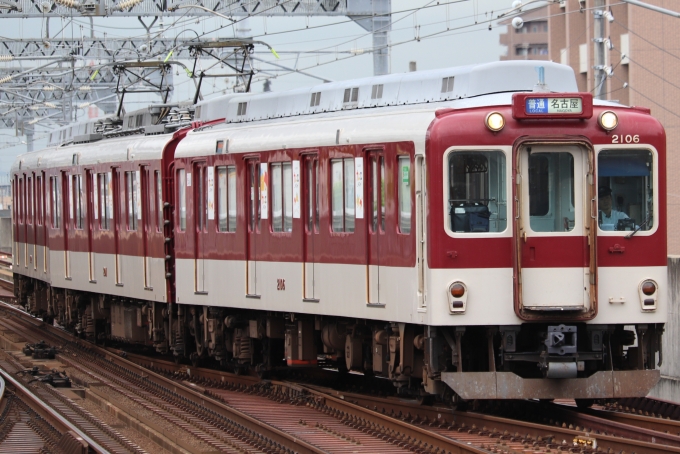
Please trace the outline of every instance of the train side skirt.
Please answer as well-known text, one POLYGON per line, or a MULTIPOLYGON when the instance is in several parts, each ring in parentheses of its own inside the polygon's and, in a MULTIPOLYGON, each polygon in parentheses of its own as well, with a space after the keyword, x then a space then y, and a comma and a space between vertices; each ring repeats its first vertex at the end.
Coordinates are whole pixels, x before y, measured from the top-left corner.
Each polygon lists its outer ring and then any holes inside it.
POLYGON ((441 374, 441 380, 451 388, 462 398, 466 400, 481 399, 588 399, 638 397, 645 397, 660 379, 660 370, 637 370, 633 371, 600 371, 587 378, 553 379, 545 379, 541 378, 525 379, 511 372, 445 372, 441 374))

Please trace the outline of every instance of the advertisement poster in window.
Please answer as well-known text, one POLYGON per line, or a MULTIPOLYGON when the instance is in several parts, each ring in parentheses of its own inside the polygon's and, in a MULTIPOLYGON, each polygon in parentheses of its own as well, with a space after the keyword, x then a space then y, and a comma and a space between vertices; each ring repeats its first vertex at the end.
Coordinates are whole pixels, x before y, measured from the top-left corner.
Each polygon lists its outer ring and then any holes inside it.
POLYGON ((300 183, 300 161, 295 159, 292 163, 293 194, 293 218, 297 219, 301 217, 300 183))
POLYGON ((260 178, 260 192, 261 214, 261 219, 268 219, 268 182, 269 178, 268 171, 268 163, 261 163, 260 178))
POLYGON ((141 196, 140 191, 141 187, 140 180, 140 172, 138 169, 135 173, 135 186, 133 190, 133 196, 135 200, 135 207, 137 214, 137 219, 140 220, 142 219, 141 200, 141 196))
POLYGON ((207 166, 207 200, 208 220, 214 220, 215 216, 215 202, 214 198, 215 192, 215 187, 214 166, 207 166))
POLYGON ((356 200, 355 215, 357 219, 364 219, 364 192, 363 185, 364 187, 363 164, 363 158, 355 158, 355 198, 356 200))

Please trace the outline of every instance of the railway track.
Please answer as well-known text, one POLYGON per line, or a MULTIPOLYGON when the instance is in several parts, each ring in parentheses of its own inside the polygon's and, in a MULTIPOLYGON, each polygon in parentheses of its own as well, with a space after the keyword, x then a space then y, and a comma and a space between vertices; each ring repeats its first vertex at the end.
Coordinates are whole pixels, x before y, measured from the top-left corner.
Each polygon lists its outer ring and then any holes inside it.
POLYGON ((54 400, 40 395, 41 393, 31 389, 8 373, 12 366, 1 360, 0 381, 0 453, 18 453, 39 452, 73 454, 84 453, 135 452, 127 450, 111 450, 111 445, 103 445, 83 431, 80 424, 74 423, 61 413, 64 407, 54 400))
MULTIPOLYGON (((240 422, 243 429, 236 439, 249 440, 265 428, 294 436, 292 440, 283 440, 277 445, 265 441, 269 450, 260 445, 248 452, 432 452, 501 452, 514 453, 573 452, 680 453, 677 433, 670 429, 654 430, 630 419, 623 423, 602 410, 585 413, 554 405, 545 411, 552 411, 552 420, 523 421, 515 415, 499 415, 512 412, 513 403, 504 408, 487 408, 485 413, 422 405, 412 401, 380 397, 282 381, 266 380, 207 369, 189 367, 138 355, 102 350, 34 320, 15 319, 10 322, 26 327, 30 322, 35 336, 68 345, 59 358, 93 389, 105 381, 119 395, 192 425, 226 427, 220 415, 242 412, 253 426, 240 422), (187 420, 172 411, 185 411, 198 421, 187 420), (178 410, 171 409, 170 396, 179 397, 178 410)), ((528 412, 515 406, 515 412, 528 412)), ((217 437, 216 433, 208 431, 209 436, 217 437)), ((228 448, 213 446, 218 450, 228 448)))

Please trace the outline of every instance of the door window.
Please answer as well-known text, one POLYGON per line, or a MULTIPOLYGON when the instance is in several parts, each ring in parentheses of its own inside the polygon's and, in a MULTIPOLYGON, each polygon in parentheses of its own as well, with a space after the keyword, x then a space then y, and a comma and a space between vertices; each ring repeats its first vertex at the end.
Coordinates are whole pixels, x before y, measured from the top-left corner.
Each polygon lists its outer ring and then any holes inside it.
POLYGON ((332 184, 332 230, 335 232, 354 232, 355 208, 355 199, 354 192, 355 188, 354 175, 354 158, 347 158, 345 159, 337 159, 331 160, 332 184))
POLYGON ((547 153, 530 153, 529 158, 529 170, 528 170, 530 226, 534 232, 568 232, 574 230, 574 156, 568 152, 549 152, 547 153))

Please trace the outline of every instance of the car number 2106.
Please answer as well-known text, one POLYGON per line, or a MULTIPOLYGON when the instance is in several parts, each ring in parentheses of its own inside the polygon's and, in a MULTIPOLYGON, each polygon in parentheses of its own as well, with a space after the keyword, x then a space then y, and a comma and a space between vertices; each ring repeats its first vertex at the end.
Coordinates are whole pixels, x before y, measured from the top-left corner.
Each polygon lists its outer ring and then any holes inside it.
POLYGON ((612 137, 612 143, 616 144, 620 143, 624 143, 628 144, 633 143, 639 143, 640 141, 639 135, 635 134, 636 135, 623 135, 613 134, 612 137))

